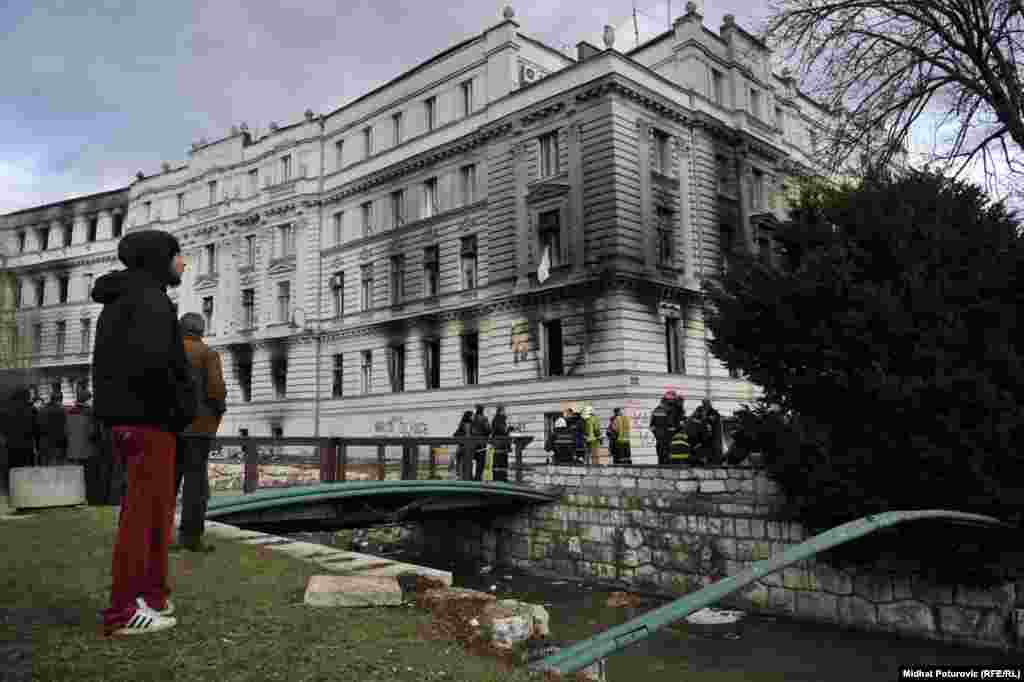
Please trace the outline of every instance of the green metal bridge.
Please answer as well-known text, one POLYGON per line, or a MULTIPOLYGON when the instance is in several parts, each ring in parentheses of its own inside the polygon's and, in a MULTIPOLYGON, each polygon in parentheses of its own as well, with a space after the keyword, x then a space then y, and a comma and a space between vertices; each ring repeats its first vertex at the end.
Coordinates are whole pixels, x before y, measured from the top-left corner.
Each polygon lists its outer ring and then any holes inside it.
POLYGON ((263 532, 295 532, 337 529, 467 515, 483 511, 507 512, 525 505, 556 501, 559 496, 534 487, 511 483, 452 480, 384 480, 380 481, 354 481, 258 490, 249 494, 211 499, 207 511, 208 519, 263 532))

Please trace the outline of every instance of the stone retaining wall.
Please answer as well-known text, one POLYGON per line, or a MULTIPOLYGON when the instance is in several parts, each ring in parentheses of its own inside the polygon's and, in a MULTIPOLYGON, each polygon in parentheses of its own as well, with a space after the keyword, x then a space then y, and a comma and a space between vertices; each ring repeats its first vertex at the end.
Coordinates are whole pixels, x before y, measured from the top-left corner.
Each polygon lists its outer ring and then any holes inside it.
MULTIPOLYGON (((467 521, 424 526, 425 541, 441 549, 486 561, 580 577, 621 582, 626 585, 667 594, 683 594, 748 567, 752 562, 770 557, 807 538, 801 524, 786 520, 781 513, 783 498, 779 489, 763 472, 749 468, 679 469, 541 466, 533 471, 527 481, 537 486, 562 486, 566 494, 560 503, 532 507, 519 514, 498 517, 490 522, 467 521)), ((987 590, 937 583, 904 569, 839 569, 811 559, 766 576, 728 602, 744 609, 979 646, 1021 646, 1013 611, 1024 606, 1024 583, 1008 583, 987 590)))

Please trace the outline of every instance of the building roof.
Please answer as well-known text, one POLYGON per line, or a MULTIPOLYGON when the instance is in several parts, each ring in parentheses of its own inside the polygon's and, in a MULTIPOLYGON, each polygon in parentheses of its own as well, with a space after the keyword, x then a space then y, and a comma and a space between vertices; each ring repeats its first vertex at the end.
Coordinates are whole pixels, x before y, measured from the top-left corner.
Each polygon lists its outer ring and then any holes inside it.
POLYGON ((37 211, 42 211, 51 208, 67 204, 71 204, 121 192, 127 192, 129 189, 129 185, 121 188, 83 195, 45 204, 22 209, 4 214, 0 217, 4 217, 15 216, 37 211))

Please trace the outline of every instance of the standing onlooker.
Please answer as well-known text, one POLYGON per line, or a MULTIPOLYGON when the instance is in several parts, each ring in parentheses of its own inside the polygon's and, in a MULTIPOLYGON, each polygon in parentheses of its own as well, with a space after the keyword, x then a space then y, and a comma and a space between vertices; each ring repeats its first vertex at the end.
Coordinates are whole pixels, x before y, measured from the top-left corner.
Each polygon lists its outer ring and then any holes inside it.
POLYGON ((617 465, 627 465, 632 464, 631 457, 631 445, 630 441, 631 431, 631 421, 629 416, 623 414, 622 408, 614 408, 609 427, 609 446, 612 453, 613 463, 617 465))
POLYGON ((168 582, 168 553, 174 517, 175 434, 189 425, 194 417, 195 397, 176 313, 165 288, 180 284, 185 265, 178 240, 159 229, 129 232, 118 244, 118 256, 127 269, 107 274, 96 280, 91 298, 104 306, 97 323, 93 365, 94 415, 111 426, 114 454, 125 462, 127 489, 122 501, 117 536, 113 550, 111 604, 103 614, 105 634, 140 634, 175 626, 168 582))
MULTIPOLYGON (((467 462, 467 451, 465 445, 459 443, 453 460, 457 478, 462 479, 471 478, 471 471, 467 471, 468 467, 467 462)), ((454 437, 467 437, 471 435, 471 428, 474 414, 472 410, 467 410, 463 414, 455 432, 453 434, 454 437)))
POLYGON ((185 313, 179 322, 193 385, 197 395, 197 415, 183 433, 203 434, 203 438, 177 438, 176 456, 175 495, 181 490, 182 498, 179 540, 181 547, 190 551, 203 552, 213 551, 213 547, 202 542, 206 512, 210 493, 208 474, 209 452, 225 411, 226 388, 224 383, 221 356, 204 343, 205 322, 201 314, 185 313))
MULTIPOLYGON (((477 403, 471 427, 471 431, 470 435, 489 437, 492 431, 490 423, 484 412, 484 406, 477 403)), ((475 447, 474 456, 474 460, 476 467, 473 480, 482 481, 486 457, 486 442, 475 447)))
POLYGON ((585 405, 581 410, 583 435, 586 451, 586 464, 590 466, 599 464, 599 448, 601 441, 601 431, 600 424, 593 412, 593 408, 589 405, 585 405))
POLYGON ((575 437, 568 425, 565 416, 558 416, 554 422, 551 441, 551 449, 553 452, 553 463, 556 465, 570 465, 574 464, 575 437))
POLYGON ((496 408, 496 412, 491 424, 492 430, 492 435, 495 439, 494 445, 493 481, 508 481, 508 476, 510 441, 506 440, 510 435, 513 428, 509 427, 505 406, 499 404, 496 408))
POLYGON ((35 443, 37 428, 35 413, 29 401, 31 395, 26 387, 14 389, 0 414, 0 430, 4 433, 7 450, 7 465, 3 473, 5 481, 9 483, 9 469, 31 466, 35 458, 35 443))
POLYGON ((582 418, 573 405, 567 407, 565 416, 567 427, 572 434, 574 443, 573 458, 575 464, 582 464, 585 460, 586 451, 583 433, 583 425, 582 418))
POLYGON ((39 425, 38 434, 38 452, 41 465, 47 466, 57 464, 63 461, 67 443, 67 416, 63 407, 63 397, 61 392, 57 391, 51 394, 49 402, 39 411, 38 416, 39 425))
POLYGON ((670 444, 672 436, 675 430, 676 420, 674 420, 676 395, 675 391, 669 390, 663 396, 660 402, 652 412, 649 427, 654 435, 656 442, 657 461, 659 466, 668 466, 671 462, 670 444))

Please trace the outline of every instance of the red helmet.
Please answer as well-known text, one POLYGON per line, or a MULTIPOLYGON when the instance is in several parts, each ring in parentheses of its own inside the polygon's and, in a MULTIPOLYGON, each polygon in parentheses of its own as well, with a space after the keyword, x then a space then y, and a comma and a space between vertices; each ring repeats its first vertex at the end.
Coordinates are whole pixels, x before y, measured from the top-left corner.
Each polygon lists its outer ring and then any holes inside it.
POLYGON ((666 391, 663 398, 667 400, 674 400, 677 398, 677 394, 675 390, 671 390, 666 391))

